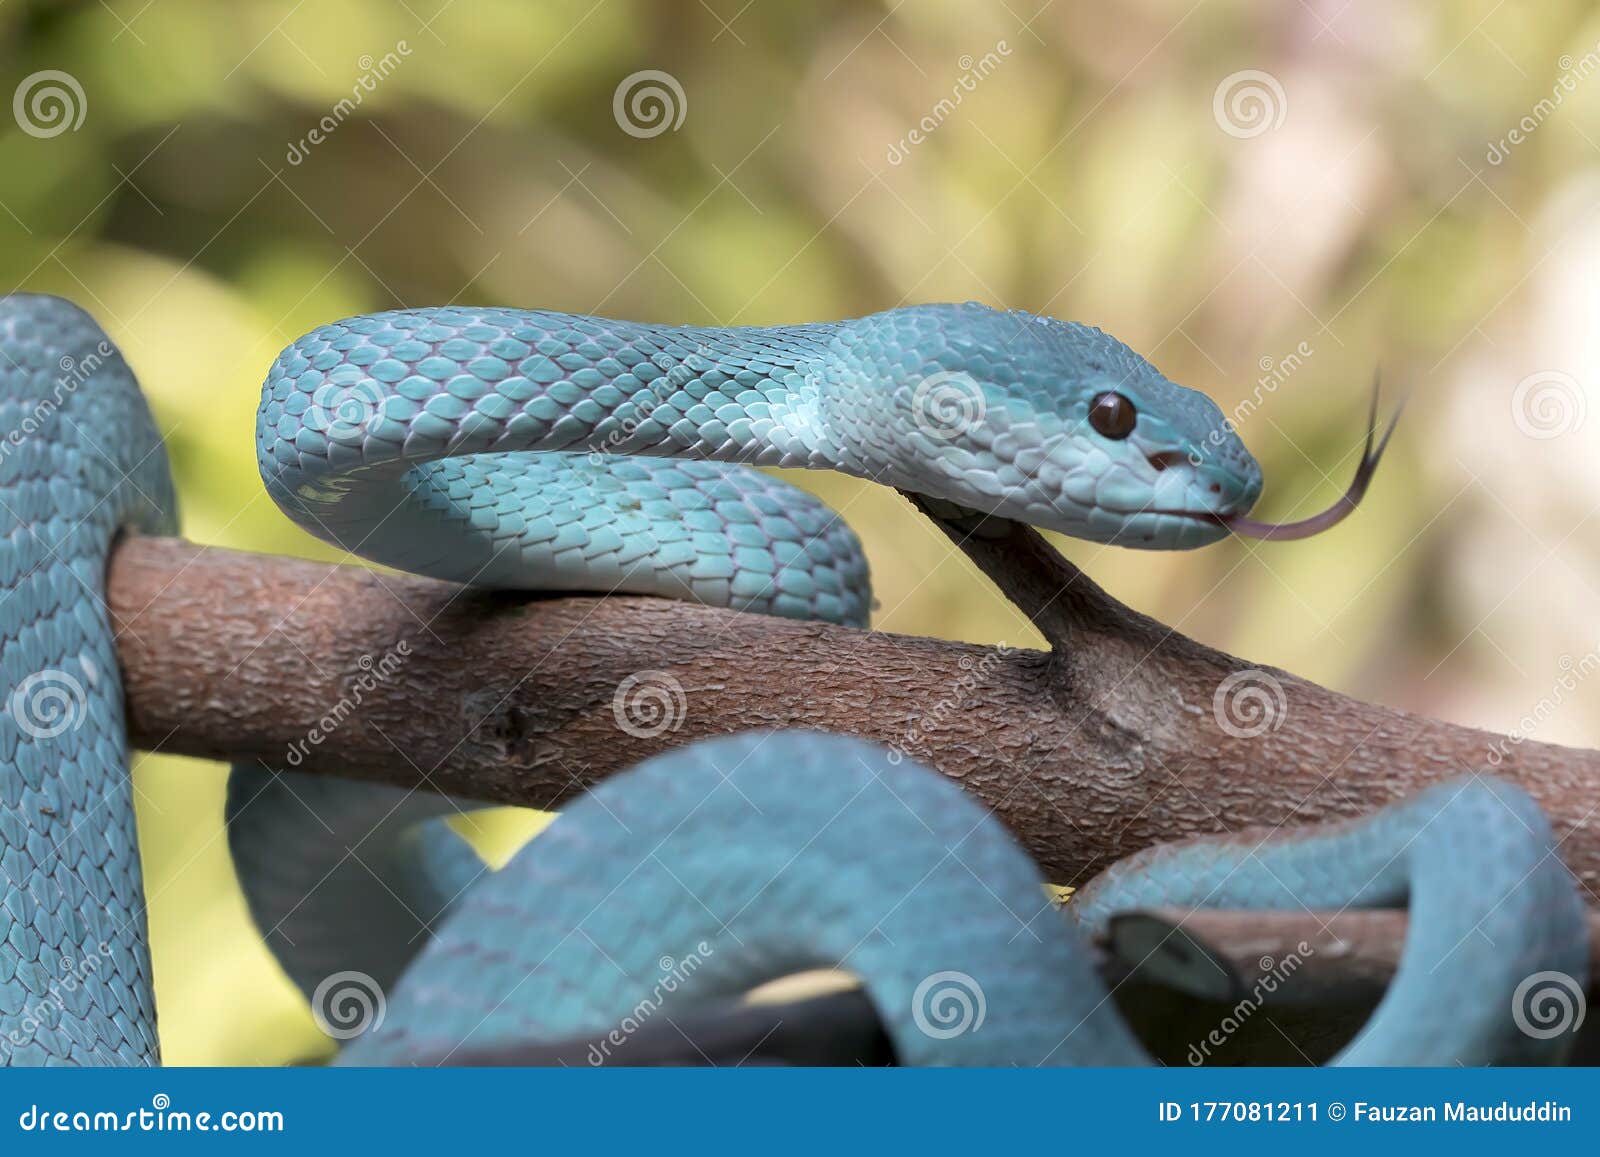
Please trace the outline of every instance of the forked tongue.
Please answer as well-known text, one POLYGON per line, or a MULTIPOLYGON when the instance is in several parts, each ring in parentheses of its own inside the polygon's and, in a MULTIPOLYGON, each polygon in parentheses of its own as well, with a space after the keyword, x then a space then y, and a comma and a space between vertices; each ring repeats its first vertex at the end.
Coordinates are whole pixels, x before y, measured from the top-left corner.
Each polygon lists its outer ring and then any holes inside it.
POLYGON ((1401 416, 1404 406, 1404 400, 1397 406, 1380 439, 1374 444, 1380 388, 1375 378, 1362 458, 1352 481, 1344 494, 1325 510, 1306 519, 1285 523, 1262 522, 1243 516, 1218 516, 1217 521, 1235 534, 1264 540, 1287 540, 1311 537, 1340 523, 1355 510, 1363 498, 1401 416))

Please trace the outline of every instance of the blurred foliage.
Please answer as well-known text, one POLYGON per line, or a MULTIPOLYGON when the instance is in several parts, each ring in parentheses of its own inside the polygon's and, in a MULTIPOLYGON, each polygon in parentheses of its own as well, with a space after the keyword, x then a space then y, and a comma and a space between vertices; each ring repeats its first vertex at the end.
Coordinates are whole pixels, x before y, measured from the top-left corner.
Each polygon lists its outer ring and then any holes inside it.
MULTIPOLYGON (((368 310, 458 302, 513 304, 663 321, 756 324, 850 316, 912 302, 974 299, 1100 324, 1233 412, 1269 478, 1263 517, 1297 517, 1330 501, 1353 468, 1372 369, 1415 392, 1403 432, 1362 514, 1321 540, 1152 555, 1064 542, 1066 552, 1123 599, 1210 643, 1371 698, 1505 730, 1548 692, 1564 656, 1592 648, 1599 535, 1587 527, 1599 456, 1582 421, 1553 439, 1519 433, 1517 384, 1533 373, 1563 374, 1594 407, 1600 81, 1584 73, 1549 115, 1532 111, 1600 42, 1600 16, 1591 4, 1260 3, 1161 1, 986 4, 659 2, 128 0, 13 3, 0 7, 8 81, 61 69, 82 85, 86 116, 75 132, 0 135, 0 260, 7 285, 69 296, 97 314, 137 369, 168 435, 190 538, 254 550, 334 557, 282 518, 259 488, 250 435, 260 379, 276 351, 315 324, 368 310), (612 112, 618 83, 644 68, 670 72, 686 98, 682 127, 648 138, 625 133, 612 112), (1266 72, 1281 90, 1264 131, 1227 132, 1217 86, 1247 68, 1266 72), (1530 114, 1538 125, 1493 164, 1489 147, 1530 114), (935 127, 893 155, 924 117, 935 127), (987 53, 997 66, 960 85, 987 53)), ((221 768, 148 756, 137 767, 165 1048, 168 1062, 276 1063, 328 1051, 306 1012, 247 928, 220 832, 221 768)), ((1032 629, 892 493, 821 474, 799 479, 839 507, 867 541, 887 630, 1035 645, 1032 629)), ((1596 741, 1591 712, 1563 710, 1539 737, 1596 741)))

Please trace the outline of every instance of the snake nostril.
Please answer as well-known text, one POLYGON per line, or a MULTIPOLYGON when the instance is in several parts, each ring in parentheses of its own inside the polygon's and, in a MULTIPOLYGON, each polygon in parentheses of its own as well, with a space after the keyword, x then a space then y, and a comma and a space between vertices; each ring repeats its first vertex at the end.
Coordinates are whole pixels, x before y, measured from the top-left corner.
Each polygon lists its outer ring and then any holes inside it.
POLYGON ((1157 472, 1161 472, 1174 465, 1186 460, 1186 455, 1175 451, 1164 451, 1146 455, 1147 461, 1157 472))

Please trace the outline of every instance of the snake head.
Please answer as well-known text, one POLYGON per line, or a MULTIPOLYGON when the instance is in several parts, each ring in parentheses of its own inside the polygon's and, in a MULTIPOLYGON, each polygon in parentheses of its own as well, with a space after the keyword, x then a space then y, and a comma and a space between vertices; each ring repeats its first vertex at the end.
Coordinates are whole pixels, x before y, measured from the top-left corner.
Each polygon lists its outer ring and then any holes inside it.
POLYGON ((1263 483, 1260 468, 1217 405, 1208 396, 1171 382, 1144 359, 1117 340, 1092 327, 1049 321, 1045 325, 1061 329, 1056 339, 1072 351, 1071 362, 1079 371, 1059 385, 1053 397, 1034 404, 1044 414, 1039 424, 1050 433, 1043 458, 1034 472, 1046 488, 1059 492, 1052 504, 1060 517, 1042 519, 1035 524, 1088 539, 1139 549, 1184 549, 1208 544, 1227 536, 1231 522, 1245 515, 1259 499, 1263 483))
POLYGON ((829 406, 836 428, 853 436, 859 471, 897 486, 1079 538, 1143 549, 1192 548, 1219 540, 1254 504, 1262 488, 1261 471, 1216 404, 1202 394, 1174 384, 1125 344, 1093 327, 970 304, 907 307, 848 323, 835 346, 844 377, 829 406), (859 417, 846 399, 861 396, 861 381, 894 382, 890 424, 859 417))

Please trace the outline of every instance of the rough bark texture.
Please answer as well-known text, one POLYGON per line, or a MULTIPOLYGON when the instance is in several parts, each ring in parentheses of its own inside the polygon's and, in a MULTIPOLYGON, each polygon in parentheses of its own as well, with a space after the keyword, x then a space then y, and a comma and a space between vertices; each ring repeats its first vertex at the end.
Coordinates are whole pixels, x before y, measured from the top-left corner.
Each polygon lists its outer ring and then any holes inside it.
POLYGON ((1271 710, 1265 723, 1217 696, 1225 678, 1251 668, 1123 607, 1058 557, 1036 533, 1009 523, 957 519, 940 523, 1051 639, 1054 651, 1006 650, 745 615, 655 599, 493 595, 426 580, 155 539, 130 539, 117 550, 109 577, 134 744, 142 748, 429 786, 468 797, 551 808, 599 778, 671 746, 719 733, 767 727, 819 727, 889 743, 951 776, 998 813, 1058 883, 1079 884, 1109 862, 1154 843, 1245 827, 1307 824, 1362 814, 1443 778, 1493 770, 1526 786, 1551 816, 1568 863, 1592 894, 1600 896, 1600 753, 1525 742, 1352 700, 1278 670, 1262 670, 1239 686, 1261 687, 1271 710), (633 716, 624 730, 614 708, 620 686, 632 677, 666 691, 664 721, 633 716))

